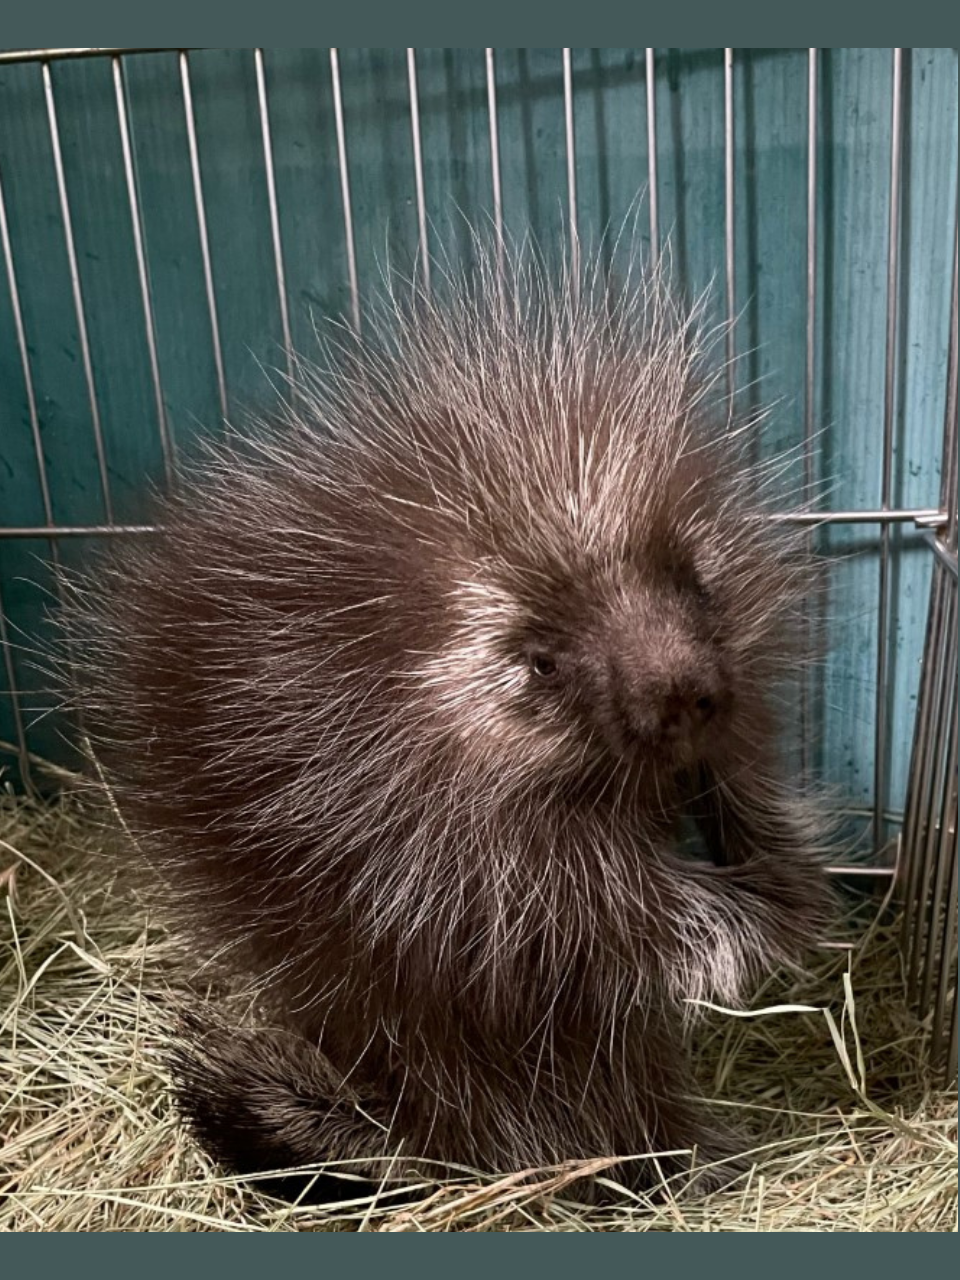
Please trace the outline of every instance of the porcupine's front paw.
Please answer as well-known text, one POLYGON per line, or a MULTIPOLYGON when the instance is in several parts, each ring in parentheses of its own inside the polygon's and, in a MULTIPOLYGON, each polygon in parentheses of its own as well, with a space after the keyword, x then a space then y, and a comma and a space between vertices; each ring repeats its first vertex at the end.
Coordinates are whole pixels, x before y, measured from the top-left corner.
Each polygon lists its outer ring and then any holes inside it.
POLYGON ((737 908, 743 927, 743 938, 751 942, 761 969, 769 969, 780 963, 797 963, 807 956, 829 933, 837 912, 837 904, 823 865, 816 860, 784 854, 758 856, 735 867, 721 869, 718 874, 727 878, 726 889, 737 908))
POLYGON ((820 852, 824 844, 824 818, 816 804, 796 795, 776 779, 753 771, 743 771, 733 779, 718 780, 707 794, 707 805, 698 817, 714 859, 717 888, 740 919, 746 940, 751 940, 768 963, 800 960, 828 933, 836 917, 838 905, 825 870, 825 862, 820 852))
POLYGON ((757 856, 733 866, 686 866, 674 881, 674 918, 679 922, 675 936, 677 945, 663 971, 667 990, 678 1003, 689 1010, 705 1001, 740 1005, 756 982, 780 964, 800 962, 822 939, 832 917, 830 888, 822 868, 813 862, 757 856))

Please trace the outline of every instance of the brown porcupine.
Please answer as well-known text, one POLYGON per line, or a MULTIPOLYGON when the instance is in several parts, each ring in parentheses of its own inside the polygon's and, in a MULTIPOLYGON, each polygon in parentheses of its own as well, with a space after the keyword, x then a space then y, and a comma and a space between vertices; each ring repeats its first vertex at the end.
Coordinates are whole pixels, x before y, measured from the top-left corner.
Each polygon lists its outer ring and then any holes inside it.
MULTIPOLYGON (((446 282, 449 301, 394 287, 360 339, 338 338, 322 371, 299 366, 283 420, 242 443, 217 446, 159 507, 160 534, 113 555, 75 595, 66 628, 82 651, 77 680, 99 761, 152 878, 154 897, 195 952, 258 987, 259 1026, 240 1028, 202 1012, 186 1016, 175 1068, 182 1111, 210 1152, 240 1173, 340 1160, 369 1178, 436 1167, 510 1171, 584 1158, 665 1152, 657 1176, 722 1159, 736 1145, 695 1100, 683 1032, 699 1001, 739 1002, 757 976, 809 949, 831 913, 819 859, 817 815, 778 772, 773 685, 795 660, 808 572, 796 537, 771 521, 744 453, 750 430, 730 425, 700 308, 681 308, 661 272, 635 269, 614 289, 595 260, 554 286, 531 254, 514 253, 500 276, 494 255, 482 256, 476 276, 446 282), (711 857, 684 857, 677 830, 695 811, 711 857)), ((615 1176, 643 1187, 653 1176, 650 1160, 622 1164, 615 1176)))

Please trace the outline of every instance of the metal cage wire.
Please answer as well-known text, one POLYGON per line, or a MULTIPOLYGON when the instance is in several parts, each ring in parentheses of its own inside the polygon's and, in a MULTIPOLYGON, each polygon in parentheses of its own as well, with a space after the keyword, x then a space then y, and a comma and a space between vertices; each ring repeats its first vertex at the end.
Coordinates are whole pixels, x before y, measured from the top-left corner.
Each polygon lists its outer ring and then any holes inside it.
MULTIPOLYGON (((904 50, 890 54, 890 130, 882 444, 879 498, 876 506, 784 517, 812 525, 866 525, 878 529, 876 690, 885 690, 890 669, 891 533, 898 525, 924 530, 934 558, 928 621, 905 812, 896 863, 883 857, 888 799, 889 723, 886 697, 876 699, 872 825, 875 864, 851 869, 880 879, 897 874, 904 907, 903 928, 912 997, 929 1018, 933 1054, 956 1072, 957 880, 957 266, 955 226, 941 498, 938 508, 895 507, 893 478, 902 232, 904 129, 904 50)), ((55 566, 64 538, 148 535, 150 526, 117 521, 100 412, 101 400, 88 330, 89 307, 82 282, 61 141, 54 66, 65 60, 96 57, 110 62, 155 419, 166 473, 175 458, 157 344, 156 320, 125 72, 125 59, 129 54, 166 53, 176 56, 218 404, 222 417, 228 416, 229 398, 191 73, 191 49, 15 49, 0 52, 0 64, 36 63, 42 84, 73 308, 92 427, 105 521, 70 525, 55 522, 21 295, 22 263, 17 261, 9 225, 4 173, 0 173, 0 237, 44 521, 0 527, 0 539, 45 539, 55 566)), ((812 481, 816 420, 818 285, 818 119, 821 108, 820 49, 807 50, 806 133, 805 359, 802 436, 804 480, 812 481)), ((293 369, 290 300, 278 195, 265 51, 251 49, 270 235, 269 251, 288 371, 293 369)), ((729 322, 738 317, 735 107, 737 50, 723 49, 723 110, 724 308, 729 322)), ((351 324, 359 330, 362 318, 349 140, 340 51, 331 48, 329 64, 351 324)), ((407 93, 414 168, 410 175, 422 285, 430 289, 431 231, 427 205, 417 49, 406 50, 407 93)), ((580 253, 576 116, 577 86, 571 49, 564 49, 556 72, 563 113, 569 253, 575 267, 580 253)), ((647 197, 651 252, 656 257, 662 243, 656 95, 657 49, 643 50, 647 197)), ((504 202, 496 51, 489 47, 483 56, 494 232, 501 251, 504 240, 504 202)), ((25 781, 32 777, 29 732, 14 663, 10 621, 0 596, 0 635, 19 764, 25 781)), ((800 705, 801 741, 806 765, 810 700, 805 686, 800 705)), ((736 391, 735 335, 731 327, 727 337, 729 391, 736 391)))

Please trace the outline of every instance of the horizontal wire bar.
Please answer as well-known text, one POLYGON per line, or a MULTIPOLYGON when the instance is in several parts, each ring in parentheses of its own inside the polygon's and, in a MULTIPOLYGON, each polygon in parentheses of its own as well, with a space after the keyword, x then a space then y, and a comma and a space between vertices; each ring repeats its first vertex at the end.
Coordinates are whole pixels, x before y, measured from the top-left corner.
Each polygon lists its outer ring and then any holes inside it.
POLYGON ((777 513, 772 516, 774 522, 802 525, 835 524, 868 524, 913 523, 923 528, 934 528, 947 522, 947 513, 935 508, 906 508, 902 509, 878 509, 846 510, 822 513, 811 512, 777 513))
MULTIPOLYGON (((884 511, 876 510, 830 512, 821 514, 803 512, 775 514, 771 517, 775 523, 818 524, 914 523, 925 531, 946 522, 946 514, 935 509, 905 509, 884 511)), ((0 538, 22 538, 109 536, 158 533, 160 527, 152 525, 128 525, 102 524, 91 526, 51 526, 41 525, 0 527, 0 538)), ((940 555, 939 545, 931 543, 940 555)), ((947 560, 948 567, 955 566, 954 562, 947 560)), ((943 554, 950 554, 943 547, 943 554)))
POLYGON ((0 537, 29 539, 36 538, 120 536, 155 533, 160 531, 159 526, 147 525, 130 525, 103 524, 90 526, 24 526, 0 527, 0 537))
POLYGON ((8 50, 0 51, 0 64, 12 64, 42 61, 58 61, 84 58, 116 56, 130 54, 172 52, 185 51, 178 48, 153 48, 125 47, 123 48, 69 48, 8 50))
POLYGON ((874 865, 850 864, 836 864, 825 868, 826 874, 834 876, 881 877, 893 878, 897 869, 892 866, 883 867, 874 865))

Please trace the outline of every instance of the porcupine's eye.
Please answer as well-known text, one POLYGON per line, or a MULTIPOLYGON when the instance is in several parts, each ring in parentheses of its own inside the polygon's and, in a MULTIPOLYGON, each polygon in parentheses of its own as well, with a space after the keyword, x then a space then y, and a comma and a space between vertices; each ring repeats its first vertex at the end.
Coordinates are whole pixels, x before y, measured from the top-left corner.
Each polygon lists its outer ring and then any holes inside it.
POLYGON ((538 681, 549 683, 555 680, 558 674, 558 663, 547 651, 535 650, 528 655, 528 665, 531 673, 538 681))

